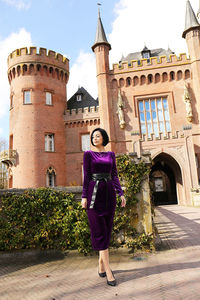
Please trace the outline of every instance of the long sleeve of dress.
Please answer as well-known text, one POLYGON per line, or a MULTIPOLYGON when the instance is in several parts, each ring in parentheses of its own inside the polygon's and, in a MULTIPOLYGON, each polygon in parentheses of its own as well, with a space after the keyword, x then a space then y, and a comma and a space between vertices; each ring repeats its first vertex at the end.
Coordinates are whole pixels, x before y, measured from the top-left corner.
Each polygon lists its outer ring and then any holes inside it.
POLYGON ((124 195, 124 193, 121 187, 118 176, 116 162, 115 154, 116 153, 112 152, 113 160, 113 165, 111 173, 112 181, 113 179, 114 186, 119 196, 124 195))
POLYGON ((90 156, 89 151, 85 151, 84 153, 83 160, 83 168, 84 178, 83 183, 82 198, 87 198, 88 196, 88 188, 89 182, 91 178, 91 171, 90 160, 90 156))

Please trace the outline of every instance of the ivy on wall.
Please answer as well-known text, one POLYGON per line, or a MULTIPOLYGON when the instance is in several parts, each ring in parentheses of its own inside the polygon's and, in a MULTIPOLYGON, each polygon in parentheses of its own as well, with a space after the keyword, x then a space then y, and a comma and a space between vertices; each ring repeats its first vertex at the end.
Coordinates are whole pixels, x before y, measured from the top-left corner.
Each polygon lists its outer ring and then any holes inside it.
POLYGON ((137 221, 137 210, 136 206, 139 200, 137 196, 141 189, 142 181, 149 177, 150 170, 150 166, 147 166, 142 160, 136 164, 132 157, 126 154, 124 154, 116 157, 117 168, 118 172, 118 176, 122 185, 126 188, 124 194, 126 201, 126 207, 124 208, 121 207, 121 199, 117 194, 117 204, 114 221, 112 240, 111 244, 118 248, 123 244, 127 247, 133 250, 140 249, 145 250, 151 250, 154 248, 153 235, 147 235, 143 232, 144 233, 138 233, 135 225, 137 221))
MULTIPOLYGON (((19 249, 30 249, 30 248, 71 250, 76 248, 80 252, 86 254, 92 251, 89 225, 86 211, 82 209, 80 202, 75 200, 75 194, 68 193, 48 188, 37 188, 39 189, 29 190, 21 194, 14 194, 8 193, 1 196, 0 211, 0 251, 19 249)), ((128 247, 133 249, 152 248, 152 237, 144 235, 139 235, 134 227, 133 222, 135 211, 135 206, 138 200, 134 195, 140 191, 142 181, 149 173, 150 169, 142 162, 136 165, 128 155, 121 155, 116 158, 119 179, 125 187, 125 196, 127 203, 125 208, 121 208, 121 200, 117 195, 117 205, 114 220, 111 242, 110 246, 118 247, 123 244, 128 247)))

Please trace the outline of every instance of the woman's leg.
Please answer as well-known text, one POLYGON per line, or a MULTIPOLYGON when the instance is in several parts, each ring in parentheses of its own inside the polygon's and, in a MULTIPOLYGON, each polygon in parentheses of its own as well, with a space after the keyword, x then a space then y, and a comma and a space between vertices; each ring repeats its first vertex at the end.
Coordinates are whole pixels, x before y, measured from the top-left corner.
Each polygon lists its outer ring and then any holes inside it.
POLYGON ((99 272, 101 273, 105 272, 105 269, 102 256, 101 253, 101 251, 99 251, 99 272))
MULTIPOLYGON (((108 281, 110 281, 114 280, 114 277, 113 277, 109 263, 109 253, 108 248, 104 250, 100 250, 99 253, 99 262, 103 263, 104 269, 105 269, 108 281)), ((99 273, 101 271, 100 269, 99 273)))

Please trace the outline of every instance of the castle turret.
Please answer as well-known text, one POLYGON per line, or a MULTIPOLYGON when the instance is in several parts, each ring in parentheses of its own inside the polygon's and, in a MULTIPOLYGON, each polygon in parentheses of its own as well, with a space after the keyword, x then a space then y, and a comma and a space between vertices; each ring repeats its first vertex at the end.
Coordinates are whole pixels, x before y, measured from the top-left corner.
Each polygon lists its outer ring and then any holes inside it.
POLYGON ((114 126, 112 106, 112 101, 110 93, 109 82, 109 51, 111 50, 111 46, 108 42, 106 36, 101 19, 100 14, 100 10, 98 13, 98 20, 95 43, 92 48, 96 56, 97 81, 98 85, 99 109, 100 119, 101 125, 108 133, 110 137, 110 147, 114 152, 115 137, 114 130, 113 126, 114 126))
POLYGON ((191 61, 192 81, 192 85, 197 104, 196 108, 200 114, 200 72, 199 74, 200 66, 200 25, 194 12, 189 0, 186 3, 186 10, 185 25, 185 29, 183 33, 182 37, 186 39, 188 50, 190 57, 191 61))
POLYGON ((191 5, 189 0, 186 3, 186 10, 185 25, 185 29, 183 33, 182 37, 186 39, 187 44, 189 53, 192 60, 196 60, 200 58, 200 50, 199 52, 200 46, 200 38, 199 40, 200 32, 200 25, 194 12, 191 5))
POLYGON ((68 80, 69 72, 69 64, 68 59, 64 58, 61 54, 57 54, 53 51, 40 48, 38 53, 36 47, 31 47, 29 51, 25 48, 18 49, 12 52, 8 58, 8 77, 10 85, 10 140, 9 145, 10 151, 16 153, 15 161, 9 163, 10 183, 10 187, 21 188, 62 185, 66 185, 66 151, 65 130, 63 118, 63 114, 66 107, 66 84, 68 80))

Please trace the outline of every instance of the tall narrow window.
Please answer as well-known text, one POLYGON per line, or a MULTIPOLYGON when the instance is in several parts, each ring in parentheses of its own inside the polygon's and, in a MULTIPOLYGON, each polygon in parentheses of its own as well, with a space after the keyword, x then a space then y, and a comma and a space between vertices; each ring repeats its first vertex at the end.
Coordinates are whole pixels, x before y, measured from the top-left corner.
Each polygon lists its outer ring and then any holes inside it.
POLYGON ((84 151, 90 150, 90 134, 82 134, 81 137, 81 150, 84 151))
POLYGON ((52 105, 52 93, 48 92, 46 92, 46 104, 48 105, 52 105))
POLYGON ((30 104, 31 102, 31 91, 29 90, 25 91, 24 92, 24 104, 30 104))
POLYGON ((77 101, 81 101, 82 100, 82 96, 83 95, 80 94, 76 95, 76 99, 77 101))
POLYGON ((45 151, 53 152, 55 151, 54 148, 55 148, 54 145, 54 134, 46 134, 45 137, 45 151))
POLYGON ((159 133, 163 133, 166 134, 166 133, 171 131, 170 119, 168 105, 168 101, 166 97, 160 97, 162 98, 143 100, 139 101, 140 126, 142 134, 146 134, 149 138, 150 137, 152 132, 156 135, 154 136, 159 136, 159 133))
POLYGON ((55 187, 56 185, 56 174, 55 170, 51 167, 49 167, 46 174, 46 186, 49 187, 55 187))
POLYGON ((11 95, 10 98, 10 108, 13 108, 13 95, 11 95))
POLYGON ((13 150, 13 134, 11 134, 9 140, 9 149, 12 150, 13 150))

